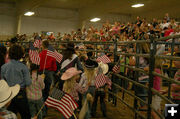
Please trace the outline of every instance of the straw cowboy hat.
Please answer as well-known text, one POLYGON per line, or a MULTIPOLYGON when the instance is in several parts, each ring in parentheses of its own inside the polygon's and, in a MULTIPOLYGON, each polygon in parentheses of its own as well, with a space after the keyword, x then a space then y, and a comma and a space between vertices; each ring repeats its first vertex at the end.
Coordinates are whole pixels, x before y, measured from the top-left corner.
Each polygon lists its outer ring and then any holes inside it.
POLYGON ((62 77, 61 75, 61 80, 67 80, 73 77, 73 76, 77 76, 75 75, 79 74, 83 72, 81 70, 77 70, 77 69, 73 67, 68 69, 63 73, 62 77))
POLYGON ((108 64, 103 64, 105 63, 101 62, 100 61, 99 66, 102 70, 104 75, 105 74, 108 72, 109 68, 108 64))
POLYGON ((14 85, 16 86, 9 87, 5 80, 0 80, 0 108, 2 108, 4 106, 15 97, 18 93, 20 89, 20 85, 18 84, 14 85))

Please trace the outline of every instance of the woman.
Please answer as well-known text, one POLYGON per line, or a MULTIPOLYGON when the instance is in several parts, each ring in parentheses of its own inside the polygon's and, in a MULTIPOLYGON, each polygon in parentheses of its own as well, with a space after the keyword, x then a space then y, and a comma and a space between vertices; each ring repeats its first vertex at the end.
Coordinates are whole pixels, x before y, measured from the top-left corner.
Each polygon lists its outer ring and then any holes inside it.
MULTIPOLYGON (((60 75, 66 71, 68 69, 72 67, 76 67, 77 69, 82 71, 82 72, 84 71, 81 63, 77 55, 75 54, 74 45, 73 43, 69 43, 68 42, 67 47, 63 52, 63 60, 61 64, 61 68, 59 72, 60 74, 60 75)), ((61 89, 62 89, 64 81, 60 80, 59 87, 61 89)))

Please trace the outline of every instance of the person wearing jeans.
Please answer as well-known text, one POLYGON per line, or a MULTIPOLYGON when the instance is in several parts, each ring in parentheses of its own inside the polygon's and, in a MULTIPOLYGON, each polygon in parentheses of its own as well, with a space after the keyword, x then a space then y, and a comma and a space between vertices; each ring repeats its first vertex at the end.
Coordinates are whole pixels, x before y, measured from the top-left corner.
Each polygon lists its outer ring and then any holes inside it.
POLYGON ((101 109, 102 112, 104 117, 106 117, 106 110, 105 99, 104 101, 105 97, 105 86, 103 87, 99 87, 101 88, 96 89, 94 99, 94 101, 92 105, 92 116, 95 116, 96 115, 96 111, 97 105, 98 97, 100 97, 100 101, 101 109))

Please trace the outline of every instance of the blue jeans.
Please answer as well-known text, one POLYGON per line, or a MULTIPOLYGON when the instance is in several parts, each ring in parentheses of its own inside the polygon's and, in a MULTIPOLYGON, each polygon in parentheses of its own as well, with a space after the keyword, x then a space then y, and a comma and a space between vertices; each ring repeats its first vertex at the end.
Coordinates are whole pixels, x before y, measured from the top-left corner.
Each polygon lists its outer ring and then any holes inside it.
MULTIPOLYGON (((85 115, 85 118, 83 119, 90 119, 91 115, 91 111, 92 107, 90 102, 88 102, 88 109, 85 115)), ((90 86, 87 91, 85 95, 86 96, 89 92, 93 97, 95 94, 95 86, 90 86)), ((86 100, 86 97, 85 98, 86 100)))
POLYGON ((53 85, 54 79, 55 81, 55 75, 54 77, 55 73, 56 72, 52 71, 45 70, 45 80, 44 78, 45 87, 43 91, 43 99, 44 101, 48 98, 51 85, 53 85))
MULTIPOLYGON (((45 70, 44 74, 45 72, 45 80, 44 78, 45 88, 42 90, 43 100, 45 102, 49 95, 50 90, 51 86, 51 85, 55 85, 53 83, 55 80, 55 73, 56 72, 52 71, 45 70)), ((44 107, 45 115, 47 114, 47 107, 46 106, 44 107)))
MULTIPOLYGON (((148 93, 146 89, 140 86, 137 86, 136 90, 137 96, 143 100, 144 101, 146 101, 148 93)), ((149 79, 145 79, 141 81, 138 82, 144 85, 148 82, 149 79)), ((140 103, 141 107, 145 105, 144 103, 140 101, 140 103)))
POLYGON ((97 105, 98 97, 100 97, 100 101, 101 109, 102 112, 104 117, 106 116, 106 105, 104 100, 105 96, 105 92, 103 91, 97 91, 96 90, 95 95, 92 107, 92 115, 95 116, 96 115, 96 111, 97 105))
POLYGON ((16 114, 19 112, 21 116, 22 119, 31 119, 31 115, 30 114, 28 102, 26 94, 26 90, 24 89, 22 90, 20 90, 18 94, 17 93, 17 97, 16 95, 12 100, 10 106, 9 104, 8 110, 14 112, 16 114))
MULTIPOLYGON (((36 100, 32 100, 28 99, 28 102, 31 116, 32 117, 36 116, 36 115, 39 111, 41 108, 43 104, 43 100, 42 99, 36 100)), ((38 116, 38 119, 43 119, 43 109, 38 116)))

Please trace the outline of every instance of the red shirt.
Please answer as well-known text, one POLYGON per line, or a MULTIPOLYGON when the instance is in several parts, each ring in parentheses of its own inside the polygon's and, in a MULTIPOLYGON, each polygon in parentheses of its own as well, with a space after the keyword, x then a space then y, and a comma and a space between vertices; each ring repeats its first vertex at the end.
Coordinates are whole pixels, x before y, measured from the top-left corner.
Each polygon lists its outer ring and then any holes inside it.
POLYGON ((166 30, 164 36, 165 37, 169 36, 173 31, 174 33, 174 30, 172 29, 168 29, 170 30, 166 30))
POLYGON ((39 54, 40 58, 40 67, 39 71, 43 71, 43 69, 45 69, 51 71, 56 71, 57 70, 56 59, 50 56, 45 55, 47 54, 47 50, 44 50, 39 54), (46 63, 45 61, 46 59, 46 63))
MULTIPOLYGON (((161 77, 157 76, 155 76, 154 79, 153 84, 153 88, 157 90, 158 91, 160 91, 161 87, 161 77)), ((156 73, 161 74, 161 70, 157 68, 155 70, 156 73)))

